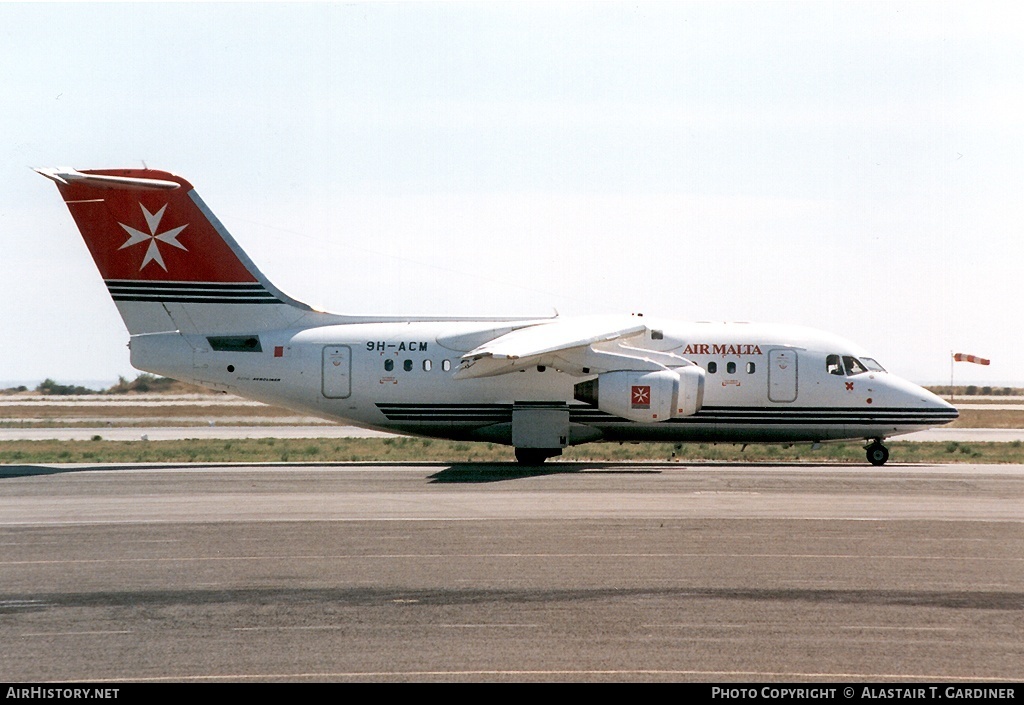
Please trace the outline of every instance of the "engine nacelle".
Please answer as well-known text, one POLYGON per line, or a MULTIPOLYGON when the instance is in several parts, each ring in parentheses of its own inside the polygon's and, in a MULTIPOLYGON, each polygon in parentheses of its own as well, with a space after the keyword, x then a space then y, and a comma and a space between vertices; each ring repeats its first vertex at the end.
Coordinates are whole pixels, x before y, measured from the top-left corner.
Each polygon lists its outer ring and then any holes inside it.
POLYGON ((694 415, 702 407, 704 386, 704 370, 695 365, 671 370, 649 371, 616 371, 600 374, 597 379, 576 384, 574 398, 596 405, 604 412, 637 422, 654 423, 664 421, 668 419, 694 415))

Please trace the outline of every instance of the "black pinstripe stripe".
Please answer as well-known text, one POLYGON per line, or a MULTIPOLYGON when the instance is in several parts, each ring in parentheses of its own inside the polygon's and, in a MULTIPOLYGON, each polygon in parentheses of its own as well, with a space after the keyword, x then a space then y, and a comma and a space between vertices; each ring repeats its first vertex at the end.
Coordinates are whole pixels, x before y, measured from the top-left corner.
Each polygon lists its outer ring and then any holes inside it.
POLYGON ((106 280, 108 290, 115 301, 181 302, 186 303, 255 304, 283 303, 260 283, 227 283, 149 282, 133 280, 106 280))
MULTIPOLYGON (((958 415, 955 410, 922 408, 895 409, 891 408, 864 409, 819 407, 785 408, 703 407, 695 416, 669 419, 661 423, 748 425, 914 425, 933 425, 954 421, 958 415)), ((390 421, 492 423, 511 421, 513 404, 444 404, 378 403, 377 407, 390 421)), ((569 406, 570 420, 579 423, 632 423, 627 420, 588 406, 569 406)))

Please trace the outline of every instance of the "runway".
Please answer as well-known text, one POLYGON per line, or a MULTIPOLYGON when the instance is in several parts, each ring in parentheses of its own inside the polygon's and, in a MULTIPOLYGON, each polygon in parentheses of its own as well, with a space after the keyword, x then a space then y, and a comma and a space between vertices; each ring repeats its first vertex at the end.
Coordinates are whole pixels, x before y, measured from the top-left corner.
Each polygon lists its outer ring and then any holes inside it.
POLYGON ((535 472, 508 465, 0 466, 0 681, 703 681, 726 682, 815 681, 1017 681, 1024 671, 1024 466, 864 466, 555 463, 535 472))

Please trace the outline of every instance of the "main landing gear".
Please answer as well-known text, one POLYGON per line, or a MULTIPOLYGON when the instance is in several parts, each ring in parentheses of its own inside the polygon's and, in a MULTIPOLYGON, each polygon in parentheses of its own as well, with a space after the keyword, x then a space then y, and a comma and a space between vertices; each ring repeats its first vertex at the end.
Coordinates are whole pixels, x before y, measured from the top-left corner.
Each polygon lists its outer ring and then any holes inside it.
POLYGON ((542 465, 547 458, 556 456, 562 453, 561 449, 525 448, 515 448, 515 456, 517 461, 520 465, 531 466, 537 466, 542 465))
POLYGON ((875 466, 881 466, 885 464, 889 457, 889 450, 881 443, 880 439, 875 439, 873 443, 866 448, 866 456, 868 461, 875 466))

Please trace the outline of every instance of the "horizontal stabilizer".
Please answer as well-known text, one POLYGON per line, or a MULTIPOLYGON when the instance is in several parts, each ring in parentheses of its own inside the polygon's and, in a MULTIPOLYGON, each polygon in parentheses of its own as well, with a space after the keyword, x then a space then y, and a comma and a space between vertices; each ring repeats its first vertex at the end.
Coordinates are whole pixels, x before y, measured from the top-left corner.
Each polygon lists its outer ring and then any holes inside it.
POLYGON ((141 190, 168 190, 180 188, 180 183, 161 179, 93 174, 83 173, 71 168, 63 167, 56 168, 35 168, 36 172, 62 185, 80 184, 97 188, 111 188, 141 190))

